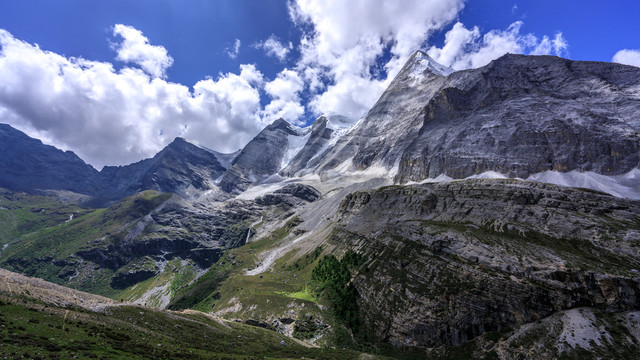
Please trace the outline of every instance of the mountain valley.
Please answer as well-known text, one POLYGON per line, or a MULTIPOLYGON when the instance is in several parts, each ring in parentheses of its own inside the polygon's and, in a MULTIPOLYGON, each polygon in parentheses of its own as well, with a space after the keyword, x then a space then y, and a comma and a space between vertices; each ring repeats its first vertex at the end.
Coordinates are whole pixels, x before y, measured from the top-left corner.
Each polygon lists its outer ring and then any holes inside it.
POLYGON ((246 358, 266 354, 274 358, 425 358, 442 359, 635 358, 640 349, 640 68, 612 63, 573 61, 551 56, 505 55, 478 69, 452 71, 418 50, 362 120, 326 113, 305 129, 280 119, 267 126, 237 153, 223 154, 178 138, 153 157, 125 166, 108 166, 98 171, 73 154, 42 143, 7 125, 0 124, 0 268, 0 307, 13 309, 1 312, 4 339, 0 354, 31 352, 86 356, 102 338, 105 356, 192 356, 196 358, 246 358), (100 334, 86 350, 76 346, 88 336, 83 327, 100 334), (46 325, 56 330, 55 340, 23 334, 40 334, 46 325))

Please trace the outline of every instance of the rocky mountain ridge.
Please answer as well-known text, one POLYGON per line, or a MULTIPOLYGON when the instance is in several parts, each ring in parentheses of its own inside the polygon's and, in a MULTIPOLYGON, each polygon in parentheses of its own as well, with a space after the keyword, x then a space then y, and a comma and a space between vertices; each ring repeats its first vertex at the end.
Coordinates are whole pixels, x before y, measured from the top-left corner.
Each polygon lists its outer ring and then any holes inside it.
MULTIPOLYGON (((256 184, 281 181, 275 174, 289 179, 316 173, 323 179, 373 167, 384 169, 397 184, 441 177, 459 179, 492 171, 511 178, 544 177, 546 181, 557 182, 551 172, 637 177, 629 174, 638 169, 640 162, 640 122, 635 115, 640 109, 640 69, 626 65, 568 60, 550 56, 528 56, 507 54, 481 68, 454 72, 438 64, 422 52, 416 52, 365 117, 358 122, 336 115, 322 115, 308 129, 297 128, 281 119, 269 125, 242 149, 226 168, 218 160, 220 156, 182 140, 176 140, 153 158, 123 167, 106 167, 98 174, 85 164, 78 163, 78 169, 65 173, 86 175, 85 184, 61 184, 64 172, 53 176, 52 186, 112 200, 147 189, 175 192, 188 197, 209 190, 221 190, 226 193, 237 194, 256 184), (189 163, 180 168, 180 161, 189 163)), ((20 165, 27 174, 37 170, 34 160, 23 160, 20 165)), ((615 193, 640 192, 640 181, 634 181, 628 190, 615 193)), ((604 186, 590 185, 593 181, 586 179, 582 185, 604 191, 604 186)), ((17 176, 6 170, 0 177, 17 176)), ((5 179, 3 183, 14 184, 22 181, 5 179)), ((624 180, 614 179, 615 184, 624 180)))
POLYGON ((364 169, 374 165, 382 166, 391 171, 396 168, 396 182, 419 181, 444 175, 454 178, 463 178, 488 171, 495 171, 510 177, 528 178, 531 174, 552 170, 567 172, 572 170, 587 171, 610 175, 624 174, 638 167, 640 123, 635 115, 640 111, 640 68, 618 64, 573 61, 550 56, 505 55, 482 68, 453 72, 446 76, 420 65, 426 54, 417 53, 407 64, 356 128, 335 147, 317 169, 321 174, 346 161, 351 161, 354 169, 364 169), (416 68, 426 70, 416 78, 416 68))
POLYGON ((154 190, 164 192, 174 192, 188 199, 193 192, 210 190, 215 188, 215 181, 228 169, 217 158, 221 155, 194 145, 181 138, 177 138, 153 157, 127 166, 114 167, 106 166, 98 173, 104 187, 99 195, 110 200, 115 200, 145 190, 154 190))

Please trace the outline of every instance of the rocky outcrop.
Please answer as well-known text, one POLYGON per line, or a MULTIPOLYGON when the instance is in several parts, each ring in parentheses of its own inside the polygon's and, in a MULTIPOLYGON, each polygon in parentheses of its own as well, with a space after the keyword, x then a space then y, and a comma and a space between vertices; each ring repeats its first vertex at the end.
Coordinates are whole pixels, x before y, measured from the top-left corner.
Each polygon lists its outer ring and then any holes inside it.
POLYGON ((483 333, 534 321, 565 309, 586 306, 615 311, 640 309, 640 254, 636 235, 640 229, 636 215, 640 209, 640 203, 593 192, 511 180, 472 180, 440 184, 386 187, 375 191, 358 192, 346 197, 334 219, 340 225, 330 238, 330 243, 355 249, 369 258, 352 280, 360 296, 359 306, 368 328, 374 330, 377 339, 399 346, 432 346, 461 344, 483 333))
POLYGON ((423 119, 418 135, 402 155, 398 177, 398 181, 419 180, 445 174, 454 178, 462 178, 490 170, 501 172, 511 177, 527 178, 531 174, 549 170, 563 171, 578 170, 610 175, 626 173, 640 165, 640 122, 636 115, 640 109, 640 98, 633 89, 640 85, 640 71, 637 67, 606 63, 578 62, 552 57, 532 57, 517 55, 506 55, 483 68, 451 75, 448 83, 425 106, 421 115, 423 119), (453 84, 464 77, 464 84, 453 84))
POLYGON ((297 206, 309 202, 316 201, 322 194, 316 189, 310 186, 301 184, 291 184, 283 187, 273 192, 273 193, 262 196, 255 199, 256 203, 267 206, 272 205, 285 204, 289 207, 297 206))
POLYGON ((222 178, 220 182, 220 187, 227 192, 237 192, 246 189, 248 185, 262 178, 276 173, 281 169, 282 161, 289 146, 289 136, 296 137, 302 136, 299 130, 295 128, 283 119, 278 119, 264 129, 245 146, 240 153, 234 160, 232 165, 222 178))
POLYGON ((111 279, 111 287, 115 289, 123 289, 136 284, 156 275, 159 273, 159 269, 155 261, 154 261, 149 257, 143 257, 140 261, 131 263, 119 269, 118 270, 111 279))
POLYGON ((245 244, 248 224, 256 218, 257 207, 252 203, 231 202, 220 207, 214 212, 199 210, 183 200, 174 196, 143 213, 122 231, 92 242, 79 250, 76 255, 101 267, 117 270, 123 274, 116 274, 115 283, 130 283, 127 279, 134 278, 139 275, 136 271, 131 272, 127 269, 146 258, 156 261, 168 261, 174 258, 189 259, 203 269, 208 268, 221 257, 225 249, 238 247, 245 244))

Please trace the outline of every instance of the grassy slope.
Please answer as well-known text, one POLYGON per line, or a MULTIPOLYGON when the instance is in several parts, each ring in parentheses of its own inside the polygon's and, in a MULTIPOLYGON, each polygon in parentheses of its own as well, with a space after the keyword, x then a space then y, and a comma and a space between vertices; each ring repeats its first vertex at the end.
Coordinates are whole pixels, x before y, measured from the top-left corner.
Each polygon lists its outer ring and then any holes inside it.
POLYGON ((75 307, 65 308, 41 302, 24 295, 1 293, 0 298, 0 356, 12 358, 24 357, 38 359, 96 358, 157 359, 183 358, 202 359, 296 358, 339 359, 355 359, 360 355, 354 351, 327 349, 308 348, 274 332, 234 322, 223 323, 205 314, 193 311, 176 312, 126 305, 112 307, 102 312, 94 312, 75 307))
POLYGON ((315 259, 309 261, 311 254, 296 261, 297 265, 290 261, 294 253, 290 253, 277 260, 273 267, 275 271, 267 271, 259 275, 249 276, 244 273, 246 269, 254 267, 259 261, 258 256, 264 251, 276 248, 280 245, 284 238, 288 236, 297 223, 297 219, 293 218, 284 226, 265 238, 228 251, 208 272, 191 285, 181 290, 173 301, 171 307, 176 308, 184 308, 191 307, 204 311, 217 311, 223 309, 234 298, 247 303, 247 307, 258 306, 250 315, 256 316, 272 314, 271 310, 285 308, 294 298, 304 301, 307 306, 315 307, 315 299, 301 294, 308 282, 315 259))
POLYGON ((99 244, 91 241, 97 240, 105 235, 119 232, 128 225, 140 218, 168 199, 172 195, 153 191, 146 191, 126 198, 107 209, 96 209, 71 221, 40 229, 33 233, 20 238, 20 246, 7 249, 7 256, 15 256, 25 258, 38 257, 52 255, 57 259, 64 259, 81 249, 98 245, 99 244))
MULTIPOLYGON (((153 191, 146 191, 126 198, 107 209, 85 210, 84 215, 75 217, 69 222, 55 222, 52 226, 40 228, 33 232, 21 236, 3 252, 0 258, 0 263, 3 267, 19 271, 57 283, 62 284, 66 282, 58 276, 65 266, 50 260, 42 262, 38 259, 67 260, 79 250, 105 245, 110 241, 109 235, 125 231, 140 218, 168 199, 172 195, 153 191), (16 264, 15 259, 20 259, 23 265, 16 264)), ((90 277, 72 284, 75 287, 83 290, 116 298, 120 296, 122 291, 113 289, 109 286, 113 270, 101 268, 94 271, 90 277)))
POLYGON ((4 189, 0 189, 0 230, 0 246, 13 241, 24 235, 40 229, 57 225, 69 220, 70 216, 78 217, 90 211, 73 205, 68 205, 61 202, 52 196, 35 195, 17 192, 12 192, 4 189))

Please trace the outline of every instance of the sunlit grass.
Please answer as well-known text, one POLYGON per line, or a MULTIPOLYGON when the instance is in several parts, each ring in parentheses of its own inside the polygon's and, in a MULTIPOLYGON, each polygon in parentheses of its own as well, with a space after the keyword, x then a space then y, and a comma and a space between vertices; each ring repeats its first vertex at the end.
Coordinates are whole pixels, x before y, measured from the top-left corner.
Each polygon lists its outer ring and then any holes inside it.
POLYGON ((307 288, 309 287, 305 287, 301 290, 296 292, 276 292, 276 294, 281 295, 292 298, 297 299, 308 301, 316 303, 318 302, 318 298, 307 288))

